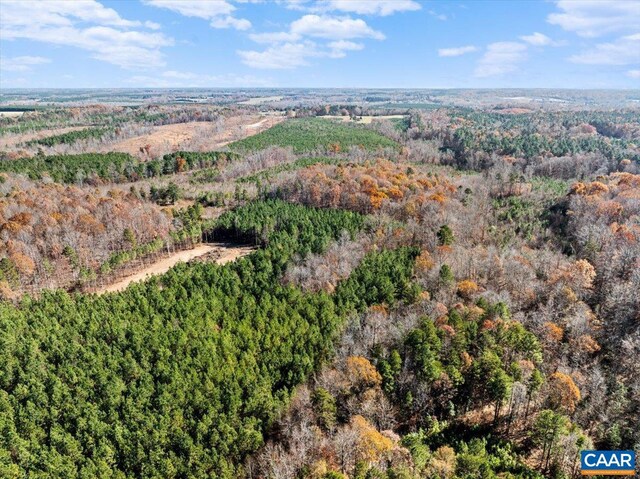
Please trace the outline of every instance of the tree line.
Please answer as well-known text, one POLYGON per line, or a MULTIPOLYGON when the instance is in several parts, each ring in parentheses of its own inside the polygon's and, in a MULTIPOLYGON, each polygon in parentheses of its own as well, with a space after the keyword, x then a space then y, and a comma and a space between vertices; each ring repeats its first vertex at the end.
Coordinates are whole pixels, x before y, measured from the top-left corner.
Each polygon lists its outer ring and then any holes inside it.
POLYGON ((238 155, 230 152, 187 152, 179 151, 148 161, 141 161, 126 153, 115 152, 103 153, 86 153, 71 155, 38 155, 31 157, 0 161, 0 172, 7 172, 23 174, 34 180, 39 180, 46 174, 58 183, 76 183, 81 185, 85 183, 120 182, 127 182, 173 174, 191 170, 211 167, 218 163, 237 159, 238 155))

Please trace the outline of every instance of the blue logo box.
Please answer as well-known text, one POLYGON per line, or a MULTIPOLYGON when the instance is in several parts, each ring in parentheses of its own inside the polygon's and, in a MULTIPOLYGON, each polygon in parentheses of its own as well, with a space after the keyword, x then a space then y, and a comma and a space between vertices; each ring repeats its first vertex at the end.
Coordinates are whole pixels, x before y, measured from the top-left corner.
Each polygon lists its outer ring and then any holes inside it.
POLYGON ((635 475, 636 456, 634 451, 630 450, 608 451, 586 450, 581 452, 581 475, 635 475))

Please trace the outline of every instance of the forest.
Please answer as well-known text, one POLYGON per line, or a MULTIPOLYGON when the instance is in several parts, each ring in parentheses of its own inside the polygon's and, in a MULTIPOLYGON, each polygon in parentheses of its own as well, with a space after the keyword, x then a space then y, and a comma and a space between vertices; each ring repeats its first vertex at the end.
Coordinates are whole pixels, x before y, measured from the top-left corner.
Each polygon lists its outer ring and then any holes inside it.
POLYGON ((26 144, 31 145, 41 145, 50 147, 59 144, 71 144, 77 141, 93 138, 99 138, 105 135, 110 130, 103 128, 86 128, 84 129, 61 134, 49 136, 41 139, 32 140, 26 144))
POLYGON ((387 137, 365 128, 357 128, 326 120, 315 118, 298 119, 281 124, 264 132, 233 143, 230 148, 239 151, 250 151, 263 149, 271 146, 292 147, 295 153, 301 153, 315 150, 319 148, 324 148, 328 151, 338 152, 354 146, 370 150, 375 150, 381 148, 398 148, 397 143, 387 137))
POLYGON ((5 473, 21 471, 33 477, 203 476, 214 473, 219 477, 234 477, 239 459, 262 444, 262 435, 293 390, 329 353, 342 318, 351 311, 360 311, 372 304, 412 299, 406 288, 412 271, 412 249, 373 254, 358 273, 342 283, 334 295, 305 293, 277 282, 290 254, 320 253, 329 241, 344 231, 353 234, 364 225, 358 214, 309 209, 278 202, 256 203, 223 216, 215 227, 217 234, 254 238, 268 246, 249 258, 223 268, 205 263, 196 268, 179 267, 160 280, 131 288, 124 294, 70 298, 65 292, 48 293, 38 300, 24 299, 18 309, 2 306, 2 374, 3 448, 16 467, 7 466, 5 473), (35 404, 44 406, 43 414, 31 414, 35 404), (275 216, 281 224, 275 230, 271 222, 275 216), (359 296, 360 289, 370 291, 364 299, 359 296), (165 458, 163 450, 173 451, 165 458))
POLYGON ((92 106, 41 108, 0 123, 0 477, 132 478, 367 479, 578 478, 581 449, 640 449, 640 294, 640 117, 634 108, 518 108, 507 105, 377 109, 345 101, 269 110, 249 105, 198 105, 92 106), (224 263, 206 254, 113 292, 100 289, 183 252, 215 244, 217 248, 254 247, 249 254, 224 263), (157 135, 176 125, 203 132, 184 141, 157 135))
POLYGON ((131 182, 144 178, 148 178, 171 174, 189 170, 206 168, 216 165, 218 161, 228 161, 233 159, 236 155, 230 152, 183 152, 179 151, 164 155, 164 157, 142 162, 128 154, 115 152, 107 153, 92 153, 72 155, 59 155, 51 156, 37 155, 33 157, 0 162, 0 171, 24 174, 32 179, 42 179, 43 175, 49 176, 53 181, 61 183, 87 183, 91 184, 127 182, 131 182))

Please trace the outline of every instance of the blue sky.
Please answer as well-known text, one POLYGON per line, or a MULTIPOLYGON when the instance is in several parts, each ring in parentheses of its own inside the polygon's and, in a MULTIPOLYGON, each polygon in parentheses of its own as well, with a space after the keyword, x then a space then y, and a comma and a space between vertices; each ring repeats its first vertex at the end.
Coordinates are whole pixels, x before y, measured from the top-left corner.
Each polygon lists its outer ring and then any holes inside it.
POLYGON ((0 1, 0 87, 359 87, 418 88, 537 87, 564 88, 640 88, 640 0, 600 1, 573 0, 543 1, 288 0, 216 0, 46 1, 0 1))

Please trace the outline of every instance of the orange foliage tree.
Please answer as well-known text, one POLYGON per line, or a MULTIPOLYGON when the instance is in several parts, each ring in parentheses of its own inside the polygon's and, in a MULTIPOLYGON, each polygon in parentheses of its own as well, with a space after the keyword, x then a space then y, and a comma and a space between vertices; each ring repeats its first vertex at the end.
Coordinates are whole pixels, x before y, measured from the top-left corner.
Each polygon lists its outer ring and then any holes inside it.
POLYGON ((367 213, 381 209, 387 204, 398 204, 402 207, 396 213, 411 216, 418 216, 420 207, 430 201, 443 204, 457 189, 445 179, 436 175, 428 175, 416 173, 406 174, 407 166, 384 160, 359 164, 342 164, 338 165, 318 164, 299 170, 294 181, 288 181, 280 186, 281 194, 287 198, 317 207, 335 206, 367 213))
POLYGON ((551 407, 569 414, 573 413, 577 405, 581 398, 581 394, 579 389, 573 380, 570 376, 561 372, 556 372, 551 375, 549 382, 550 387, 549 400, 551 407))

